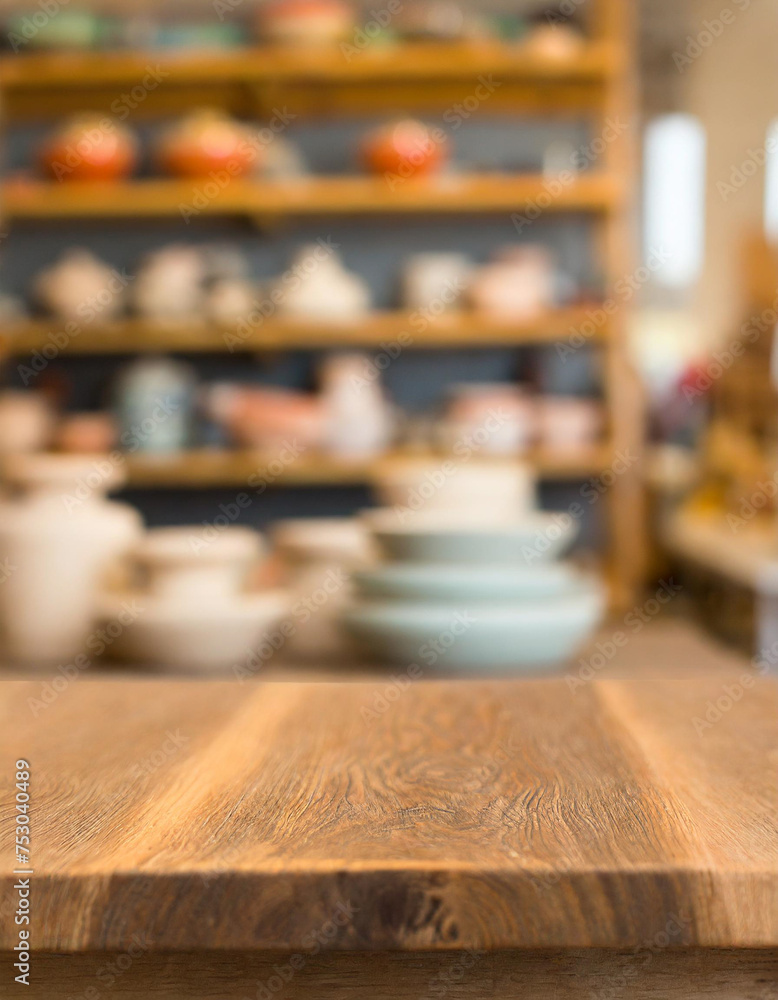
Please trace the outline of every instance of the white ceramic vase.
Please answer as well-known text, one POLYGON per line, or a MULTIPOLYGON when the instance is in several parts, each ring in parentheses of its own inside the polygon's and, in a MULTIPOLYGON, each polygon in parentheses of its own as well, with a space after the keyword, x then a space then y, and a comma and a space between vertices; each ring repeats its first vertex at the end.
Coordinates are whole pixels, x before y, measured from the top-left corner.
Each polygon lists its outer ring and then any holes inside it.
POLYGON ((106 492, 122 483, 122 471, 105 456, 22 454, 7 457, 5 464, 5 482, 11 494, 0 502, 0 628, 5 656, 14 661, 69 664, 79 653, 91 657, 88 639, 94 620, 97 591, 104 573, 138 538, 143 528, 139 513, 130 506, 105 499, 106 492))

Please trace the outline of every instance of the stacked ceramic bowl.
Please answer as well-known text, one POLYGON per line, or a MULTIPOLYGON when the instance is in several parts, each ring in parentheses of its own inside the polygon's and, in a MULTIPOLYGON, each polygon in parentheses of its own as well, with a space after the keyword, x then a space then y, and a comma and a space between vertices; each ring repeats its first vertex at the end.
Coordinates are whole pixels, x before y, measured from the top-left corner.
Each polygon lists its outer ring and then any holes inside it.
MULTIPOLYGON (((483 466, 473 460, 459 470, 465 503, 456 503, 455 466, 446 489, 429 495, 425 503, 403 503, 364 512, 363 517, 384 559, 378 566, 355 574, 355 599, 342 618, 345 627, 369 656, 398 665, 416 664, 445 670, 527 672, 556 666, 574 654, 601 621, 605 607, 604 588, 596 578, 559 559, 574 540, 579 526, 571 517, 532 509, 531 472, 513 463, 483 466), (475 484, 482 469, 488 473, 489 491, 474 504, 475 484), (495 489, 497 475, 503 476, 502 488, 495 489), (526 506, 517 506, 521 496, 526 506)), ((423 483, 441 478, 422 474, 422 480, 407 493, 408 501, 419 496, 423 483)), ((392 485, 382 490, 384 498, 392 494, 392 485)))

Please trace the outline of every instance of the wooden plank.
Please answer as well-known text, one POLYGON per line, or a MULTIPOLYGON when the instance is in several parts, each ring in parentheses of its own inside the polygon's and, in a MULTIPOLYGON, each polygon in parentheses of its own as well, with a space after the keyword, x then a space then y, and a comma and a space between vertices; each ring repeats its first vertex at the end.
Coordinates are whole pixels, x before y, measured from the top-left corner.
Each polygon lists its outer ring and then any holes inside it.
MULTIPOLYGON (((338 953, 326 955, 314 953, 315 941, 304 952, 250 953, 149 953, 142 937, 131 952, 87 955, 34 955, 31 983, 24 995, 31 1000, 50 1000, 55 996, 96 1000, 107 993, 115 1000, 269 1000, 274 996, 290 1000, 395 1000, 448 996, 450 1000, 494 1000, 589 1000, 593 997, 624 1000, 772 1000, 778 993, 777 959, 774 951, 732 951, 668 950, 663 938, 646 942, 639 952, 555 951, 428 953, 338 953)), ((8 954, 0 954, 0 971, 6 983, 12 980, 8 954)))
POLYGON ((591 42, 571 58, 555 59, 534 53, 526 45, 484 41, 469 43, 408 43, 400 45, 369 45, 351 53, 343 53, 339 46, 303 49, 287 46, 268 46, 222 51, 171 51, 25 54, 5 57, 0 61, 0 85, 10 94, 22 89, 44 91, 51 89, 77 87, 134 87, 151 70, 159 75, 161 84, 167 87, 233 82, 246 83, 305 81, 312 85, 344 81, 350 82, 403 80, 424 81, 474 79, 489 72, 503 79, 527 79, 539 81, 586 81, 607 79, 623 62, 623 55, 617 43, 591 42))
MULTIPOLYGON (((778 684, 751 676, 685 681, 593 681, 572 689, 566 681, 409 681, 400 697, 384 703, 387 677, 351 684, 79 679, 63 686, 60 673, 53 702, 41 708, 44 677, 0 685, 0 758, 31 760, 35 913, 30 930, 37 949, 57 951, 126 950, 136 934, 147 934, 154 950, 241 949, 305 949, 322 926, 330 928, 323 949, 344 950, 543 948, 644 948, 677 924, 666 946, 778 948, 778 684), (698 724, 726 694, 730 701, 704 731, 698 724)), ((14 880, 9 825, 1 830, 0 887, 7 894, 14 880)), ((16 943, 11 922, 0 927, 0 948, 16 943)))
MULTIPOLYGON (((276 456, 249 449, 196 449, 186 452, 161 456, 127 455, 128 486, 136 488, 199 488, 233 486, 244 488, 252 484, 263 483, 278 486, 369 486, 383 462, 392 459, 395 453, 366 460, 350 460, 314 453, 304 453, 288 464, 278 462, 276 456)), ((598 475, 607 467, 611 453, 606 444, 567 452, 535 448, 519 458, 490 458, 495 462, 527 461, 535 467, 541 477, 551 479, 575 479, 598 475)), ((426 456, 432 461, 444 462, 447 455, 430 453, 426 456)))
POLYGON ((535 203, 546 212, 607 212, 620 203, 621 185, 617 178, 594 173, 580 176, 558 189, 552 189, 549 182, 540 176, 482 175, 454 175, 431 179, 402 179, 392 185, 383 177, 359 176, 321 176, 286 182, 256 181, 228 178, 223 185, 214 180, 192 181, 153 179, 112 184, 56 183, 19 180, 6 181, 1 188, 4 217, 10 221, 26 219, 158 217, 170 216, 190 219, 203 215, 237 214, 253 216, 385 214, 398 212, 421 213, 459 213, 513 211, 535 203))
POLYGON ((592 306, 550 310, 527 322, 462 311, 436 316, 400 311, 375 312, 363 319, 332 322, 278 316, 258 317, 257 323, 218 327, 199 322, 153 323, 138 319, 127 319, 105 324, 81 325, 62 347, 57 347, 51 335, 61 328, 56 320, 34 320, 3 330, 4 351, 17 354, 32 353, 53 344, 58 354, 117 353, 144 351, 229 352, 353 346, 382 348, 398 338, 400 348, 499 346, 552 343, 565 340, 585 325, 593 329, 592 342, 600 342, 608 337, 607 323, 597 326, 588 319, 592 306))

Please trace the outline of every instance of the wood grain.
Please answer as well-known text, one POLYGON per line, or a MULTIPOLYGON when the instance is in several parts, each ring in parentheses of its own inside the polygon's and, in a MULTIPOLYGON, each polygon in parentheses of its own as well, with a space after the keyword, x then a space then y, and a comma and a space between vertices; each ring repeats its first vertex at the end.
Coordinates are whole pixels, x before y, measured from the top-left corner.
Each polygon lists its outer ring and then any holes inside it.
MULTIPOLYGON (((345 909, 326 946, 336 949, 445 949, 529 947, 637 947, 678 921, 674 946, 763 947, 778 945, 778 685, 758 680, 745 688, 734 673, 730 679, 649 682, 595 681, 574 690, 565 681, 411 682, 394 702, 386 699, 386 678, 368 683, 247 683, 77 679, 34 718, 29 702, 42 696, 42 681, 6 682, 0 689, 0 761, 28 757, 33 767, 34 945, 43 950, 125 949, 135 933, 147 933, 158 949, 298 948, 345 909), (729 710, 700 735, 693 722, 725 695, 724 685, 742 685, 729 710)), ((12 870, 8 828, 3 828, 2 872, 12 870)), ((0 885, 7 894, 14 879, 5 873, 0 885)), ((0 947, 13 943, 6 924, 0 947)))
MULTIPOLYGON (((592 950, 564 952, 364 953, 313 954, 309 951, 293 953, 156 953, 145 951, 142 939, 132 953, 77 955, 35 955, 30 988, 23 993, 30 1000, 52 1000, 53 996, 95 1000, 108 995, 114 1000, 273 1000, 396 1000, 484 1000, 686 1000, 775 1000, 778 995, 778 957, 774 951, 666 950, 649 940, 638 951, 620 952, 592 950)), ((11 981, 3 960, 0 952, 0 974, 3 982, 11 981)))

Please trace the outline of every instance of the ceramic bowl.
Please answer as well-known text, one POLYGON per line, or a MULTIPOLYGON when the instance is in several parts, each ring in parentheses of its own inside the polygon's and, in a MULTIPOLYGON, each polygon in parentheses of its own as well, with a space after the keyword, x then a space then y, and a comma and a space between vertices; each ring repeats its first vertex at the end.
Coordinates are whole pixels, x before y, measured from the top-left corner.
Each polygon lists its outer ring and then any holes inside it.
POLYGON ((393 509, 384 508, 364 512, 362 517, 370 529, 384 557, 391 562, 401 562, 445 564, 488 564, 506 566, 531 566, 555 560, 573 543, 578 531, 579 523, 566 513, 532 512, 521 517, 482 520, 478 511, 468 515, 443 511, 420 511, 403 514, 393 509))
POLYGON ((437 461, 424 458, 394 458, 379 463, 374 479, 374 488, 379 501, 386 506, 395 506, 417 510, 487 510, 497 516, 517 515, 534 508, 536 501, 536 477, 530 465, 516 462, 486 462, 473 459, 466 461, 441 456, 437 461))
POLYGON ((464 602, 433 604, 380 601, 358 603, 344 613, 342 620, 347 632, 373 657, 398 665, 416 664, 444 670, 527 672, 531 669, 556 665, 568 659, 575 653, 601 621, 607 603, 602 588, 590 581, 561 596, 518 602, 465 606, 464 602))
POLYGON ((548 562, 534 566, 451 565, 407 563, 391 563, 358 572, 353 577, 356 591, 360 598, 436 602, 461 601, 469 603, 507 602, 563 596, 577 591, 586 577, 570 564, 548 562))
POLYGON ((128 662, 155 666, 188 673, 227 670, 253 662, 265 644, 272 650, 272 644, 263 642, 290 610, 291 598, 284 592, 275 590, 242 594, 230 604, 217 603, 207 612, 201 606, 189 608, 180 602, 155 599, 146 594, 106 594, 99 601, 98 616, 103 627, 114 625, 109 633, 113 635, 121 628, 110 647, 110 653, 128 662), (127 607, 140 609, 126 626, 127 607))

